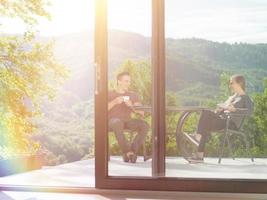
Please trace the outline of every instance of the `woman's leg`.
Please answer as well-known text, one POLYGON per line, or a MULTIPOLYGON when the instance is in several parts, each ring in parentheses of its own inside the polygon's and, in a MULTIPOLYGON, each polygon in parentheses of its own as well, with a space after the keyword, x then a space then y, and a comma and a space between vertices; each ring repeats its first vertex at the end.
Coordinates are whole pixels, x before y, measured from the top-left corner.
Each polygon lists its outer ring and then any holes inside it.
POLYGON ((212 123, 211 123, 213 119, 220 117, 212 111, 208 110, 203 110, 205 111, 202 111, 199 121, 197 129, 197 133, 198 133, 202 135, 203 135, 210 132, 211 131, 212 123))
POLYGON ((201 136, 200 139, 199 145, 198 147, 197 158, 203 159, 204 155, 205 145, 209 138, 212 131, 220 130, 226 127, 226 120, 222 118, 218 115, 213 112, 208 110, 204 110, 201 115, 200 118, 198 125, 197 133, 201 136))

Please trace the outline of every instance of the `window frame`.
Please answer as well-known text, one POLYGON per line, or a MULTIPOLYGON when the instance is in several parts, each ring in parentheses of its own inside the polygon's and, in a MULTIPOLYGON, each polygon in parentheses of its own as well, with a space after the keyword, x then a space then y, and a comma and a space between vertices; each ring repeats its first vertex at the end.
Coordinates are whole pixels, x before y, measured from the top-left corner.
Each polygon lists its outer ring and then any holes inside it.
MULTIPOLYGON (((99 65, 95 67, 100 67, 100 71, 96 71, 100 79, 96 88, 98 93, 95 96, 96 103, 95 110, 96 119, 95 150, 95 176, 96 188, 102 189, 149 190, 170 191, 205 192, 219 192, 242 193, 267 193, 267 180, 253 179, 211 179, 187 178, 165 177, 156 176, 148 177, 109 177, 107 171, 107 141, 104 136, 107 129, 107 125, 102 123, 106 119, 107 109, 104 105, 107 103, 106 95, 107 91, 106 85, 107 81, 107 55, 106 2, 108 0, 95 0, 96 4, 96 22, 102 22, 100 23, 96 23, 95 46, 95 61, 99 65), (105 104, 100 104, 104 101, 105 104), (97 113, 100 111, 104 113, 97 113)), ((95 188, 81 187, 67 187, 15 185, 0 184, 0 191, 7 191, 40 192, 78 193, 85 194, 99 194, 103 193, 103 190, 96 190, 95 188)), ((153 65, 157 67, 165 65, 155 60, 161 55, 162 56, 160 60, 164 57, 164 41, 163 37, 164 31, 153 38, 153 48, 157 47, 156 43, 160 41, 162 49, 153 51, 152 59, 154 63, 153 65)), ((153 165, 155 165, 155 174, 159 174, 164 168, 164 163, 158 165, 157 161, 164 160, 163 151, 158 153, 154 153, 153 165)), ((164 0, 151 0, 153 3, 154 16, 158 8, 161 10, 160 14, 161 18, 165 11, 159 7, 164 5, 164 0)), ((164 113, 164 99, 155 101, 154 113, 164 113)), ((165 93, 164 82, 158 83, 161 90, 159 91, 154 91, 156 87, 153 88, 154 93, 152 94, 159 98, 166 95, 159 95, 165 93)), ((165 73, 165 69, 158 69, 154 71, 156 77, 161 77, 160 72, 165 73)), ((153 126, 156 130, 160 130, 165 126, 163 121, 161 125, 154 124, 153 126)), ((154 26, 159 26, 158 21, 157 23, 153 22, 154 27, 153 32, 159 29, 154 26)), ((153 18, 153 20, 160 20, 157 18, 153 18)), ((156 131, 158 135, 161 131, 156 131)), ((158 143, 156 146, 162 147, 158 143)), ((162 120, 162 118, 158 118, 157 120, 162 120)), ((166 78, 162 76, 163 80, 166 78)), ((162 31, 162 26, 160 30, 162 31)))

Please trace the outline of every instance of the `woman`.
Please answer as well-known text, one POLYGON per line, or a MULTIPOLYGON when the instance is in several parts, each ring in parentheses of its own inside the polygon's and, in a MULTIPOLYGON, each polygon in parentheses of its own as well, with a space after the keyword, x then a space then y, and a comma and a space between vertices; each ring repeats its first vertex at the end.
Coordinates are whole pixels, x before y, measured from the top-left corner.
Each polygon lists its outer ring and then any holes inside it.
MULTIPOLYGON (((245 91, 245 78, 241 75, 233 75, 230 79, 229 86, 234 96, 230 96, 223 104, 219 104, 215 111, 204 110, 201 114, 196 134, 191 135, 187 135, 198 147, 197 153, 187 160, 191 163, 203 162, 204 158, 204 151, 205 145, 211 133, 211 132, 221 130, 226 127, 226 121, 225 112, 229 112, 239 114, 251 114, 253 110, 253 104, 250 98, 245 91)), ((229 125, 229 129, 238 129, 243 121, 243 116, 236 116, 231 118, 229 125)))

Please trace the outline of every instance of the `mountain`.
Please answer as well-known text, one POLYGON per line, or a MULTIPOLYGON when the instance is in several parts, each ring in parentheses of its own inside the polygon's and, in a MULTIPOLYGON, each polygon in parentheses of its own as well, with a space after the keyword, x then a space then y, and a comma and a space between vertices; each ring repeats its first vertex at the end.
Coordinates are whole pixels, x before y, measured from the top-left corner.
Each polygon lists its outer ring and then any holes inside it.
MULTIPOLYGON (((223 43, 194 38, 188 39, 167 39, 166 41, 166 81, 167 89, 175 92, 180 95, 194 93, 200 93, 195 96, 206 98, 214 95, 218 89, 219 83, 219 77, 222 72, 227 71, 231 73, 241 73, 247 75, 249 90, 253 92, 262 90, 262 79, 267 76, 267 44, 223 43)), ((88 32, 83 32, 52 38, 45 38, 45 40, 55 40, 55 54, 58 59, 71 69, 72 75, 63 88, 73 94, 84 100, 92 98, 93 94, 94 73, 93 58, 94 38, 92 33, 88 32)), ((151 38, 145 37, 139 34, 113 30, 109 32, 108 45, 109 67, 109 77, 112 78, 114 69, 127 59, 131 59, 136 60, 141 59, 150 60, 151 46, 151 38)))

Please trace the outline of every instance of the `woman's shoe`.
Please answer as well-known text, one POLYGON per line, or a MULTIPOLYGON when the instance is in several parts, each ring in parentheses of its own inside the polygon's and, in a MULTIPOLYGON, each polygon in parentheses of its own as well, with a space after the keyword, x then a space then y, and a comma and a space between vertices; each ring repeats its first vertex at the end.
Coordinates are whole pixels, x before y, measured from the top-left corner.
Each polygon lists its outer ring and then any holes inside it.
POLYGON ((193 164, 196 163, 204 163, 204 159, 202 158, 198 158, 190 157, 192 158, 188 158, 188 162, 193 164))
POLYGON ((203 157, 199 157, 195 154, 192 155, 192 156, 187 159, 189 163, 193 163, 191 164, 196 163, 203 163, 204 162, 204 158, 203 157))

